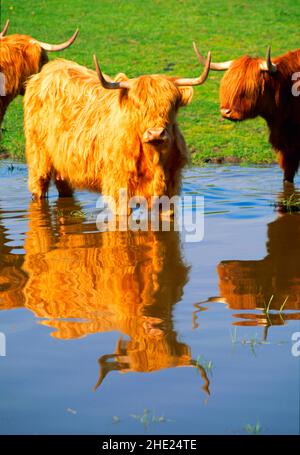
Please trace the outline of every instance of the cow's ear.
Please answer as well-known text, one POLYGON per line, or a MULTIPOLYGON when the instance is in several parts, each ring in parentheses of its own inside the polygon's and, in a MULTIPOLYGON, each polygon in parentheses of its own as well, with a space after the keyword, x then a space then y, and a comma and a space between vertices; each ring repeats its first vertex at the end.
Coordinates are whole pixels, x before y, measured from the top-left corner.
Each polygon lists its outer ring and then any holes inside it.
POLYGON ((184 87, 178 87, 178 89, 181 95, 180 104, 180 106, 184 106, 188 105, 191 101, 193 96, 193 88, 191 87, 185 86, 187 87, 182 86, 184 87))

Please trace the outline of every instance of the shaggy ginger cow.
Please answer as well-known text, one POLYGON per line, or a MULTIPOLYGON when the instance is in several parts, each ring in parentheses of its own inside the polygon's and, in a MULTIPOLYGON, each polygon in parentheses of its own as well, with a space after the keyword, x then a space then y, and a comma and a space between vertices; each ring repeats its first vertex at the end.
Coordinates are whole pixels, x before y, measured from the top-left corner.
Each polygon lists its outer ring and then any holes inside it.
MULTIPOLYGON (((279 161, 284 173, 284 180, 292 183, 299 166, 300 158, 300 93, 299 89, 300 69, 300 49, 288 52, 277 58, 271 59, 269 47, 266 60, 244 56, 234 61, 218 63, 211 63, 210 69, 221 71, 227 70, 221 82, 220 93, 221 114, 225 118, 230 120, 239 121, 260 116, 266 120, 270 133, 269 141, 278 155, 279 161)), ((198 57, 201 62, 205 62, 204 58, 198 51, 198 57)))
POLYGON ((200 78, 184 79, 159 75, 140 76, 130 80, 123 74, 119 74, 114 81, 105 79, 95 58, 97 73, 75 63, 64 60, 57 60, 47 64, 40 73, 32 77, 28 82, 24 102, 25 118, 26 154, 29 170, 29 189, 37 199, 45 197, 51 177, 53 176, 60 196, 70 195, 73 188, 84 188, 95 191, 100 191, 106 196, 113 196, 117 202, 120 188, 127 189, 128 196, 143 195, 149 203, 152 195, 165 195, 172 196, 179 193, 182 167, 187 163, 187 149, 177 124, 176 117, 179 107, 187 105, 191 100, 193 93, 192 86, 199 85, 205 81, 209 71, 210 53, 204 71, 200 78))
POLYGON ((4 36, 8 27, 8 21, 0 35, 0 72, 2 76, 1 81, 0 112, 0 126, 7 109, 11 101, 18 95, 24 95, 24 84, 31 75, 38 73, 44 64, 48 62, 47 51, 60 51, 65 49, 73 43, 78 33, 78 29, 69 40, 61 44, 54 45, 38 41, 27 35, 14 34, 8 36, 4 36))

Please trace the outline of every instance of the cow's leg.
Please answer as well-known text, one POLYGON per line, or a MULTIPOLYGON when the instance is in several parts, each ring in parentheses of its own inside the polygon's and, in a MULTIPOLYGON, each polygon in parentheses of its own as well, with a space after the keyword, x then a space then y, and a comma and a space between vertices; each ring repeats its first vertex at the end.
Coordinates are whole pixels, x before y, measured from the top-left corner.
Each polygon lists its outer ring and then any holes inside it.
POLYGON ((28 165, 28 169, 29 175, 28 184, 29 190, 32 194, 33 198, 38 200, 46 197, 48 190, 52 174, 52 166, 50 161, 47 157, 46 153, 43 149, 43 153, 33 147, 30 148, 30 154, 27 146, 26 149, 26 154, 28 165))
POLYGON ((299 167, 300 157, 296 154, 286 154, 282 152, 279 152, 279 163, 284 173, 284 182, 291 183, 295 182, 294 181, 295 174, 297 173, 299 167))
POLYGON ((169 200, 173 195, 172 193, 173 189, 170 190, 170 178, 169 171, 170 170, 166 171, 161 163, 158 163, 154 171, 153 177, 153 181, 150 185, 148 192, 155 197, 162 198, 166 197, 165 204, 161 203, 157 207, 158 200, 153 205, 150 201, 150 197, 148 203, 151 210, 158 211, 159 217, 167 220, 172 217, 174 213, 174 209, 169 200))
POLYGON ((0 126, 1 126, 4 116, 6 112, 7 108, 9 105, 12 99, 11 97, 5 96, 1 96, 1 86, 0 88, 0 126))
POLYGON ((298 170, 299 166, 299 161, 295 162, 296 161, 292 161, 292 162, 287 164, 287 165, 284 169, 284 182, 291 183, 295 182, 294 181, 294 178, 298 170))
POLYGON ((73 190, 69 183, 65 180, 58 174, 56 174, 55 179, 55 184, 57 189, 59 193, 59 197, 72 197, 73 195, 73 190))
POLYGON ((49 185, 51 178, 51 171, 42 175, 39 174, 34 171, 29 171, 29 180, 28 182, 29 190, 32 194, 34 200, 39 200, 46 197, 48 191, 49 185))

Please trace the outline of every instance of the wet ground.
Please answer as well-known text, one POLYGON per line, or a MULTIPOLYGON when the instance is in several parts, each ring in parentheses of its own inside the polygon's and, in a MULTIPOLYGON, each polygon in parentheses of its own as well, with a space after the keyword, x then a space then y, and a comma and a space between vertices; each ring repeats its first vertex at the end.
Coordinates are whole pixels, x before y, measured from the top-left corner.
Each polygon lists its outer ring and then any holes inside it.
MULTIPOLYGON (((231 166, 186 169, 182 193, 205 196, 205 232, 203 242, 185 243, 178 232, 98 232, 95 223, 96 194, 77 192, 74 199, 57 200, 55 188, 51 188, 49 200, 41 205, 32 202, 27 189, 27 170, 25 165, 1 161, 0 166, 0 338, 6 341, 6 356, 0 356, 0 432, 4 434, 46 434, 50 433, 115 434, 299 434, 299 403, 300 357, 294 356, 292 335, 300 330, 300 214, 279 212, 275 207, 279 200, 289 198, 296 190, 290 189, 283 193, 280 170, 276 167, 254 168, 231 166)), ((295 188, 300 186, 299 176, 295 188)))

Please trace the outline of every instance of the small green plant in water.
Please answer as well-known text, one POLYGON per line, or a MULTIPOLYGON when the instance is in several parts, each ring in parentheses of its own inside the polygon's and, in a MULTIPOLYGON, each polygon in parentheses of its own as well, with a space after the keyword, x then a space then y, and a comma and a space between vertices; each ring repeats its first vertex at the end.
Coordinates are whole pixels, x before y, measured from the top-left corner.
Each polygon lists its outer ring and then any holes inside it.
POLYGON ((230 333, 231 341, 233 345, 237 343, 238 339, 237 341, 237 330, 235 326, 234 331, 233 329, 230 333))
POLYGON ((281 314, 282 312, 289 297, 290 296, 287 296, 280 308, 279 311, 281 314))
MULTIPOLYGON (((267 305, 266 307, 265 305, 265 310, 263 311, 267 314, 269 314, 270 310, 271 304, 274 298, 274 295, 272 295, 267 305)), ((279 313, 282 313, 287 301, 289 297, 290 296, 287 296, 281 306, 279 310, 279 313)), ((275 311, 274 309, 273 311, 275 311)))
POLYGON ((205 369, 206 373, 212 375, 213 363, 211 360, 205 360, 203 356, 199 354, 196 360, 196 364, 198 367, 200 366, 205 369))
POLYGON ((69 213, 69 215, 65 215, 64 211, 60 209, 56 209, 56 213, 59 218, 66 216, 72 218, 84 218, 86 217, 86 213, 84 211, 80 210, 74 210, 69 213))
POLYGON ((268 303, 266 308, 265 306, 265 313, 268 314, 270 309, 270 307, 274 297, 274 295, 272 295, 268 303))
POLYGON ((80 210, 75 210, 71 212, 70 211, 70 216, 74 218, 84 218, 86 217, 86 213, 84 211, 80 210))
POLYGON ((148 409, 146 408, 141 415, 137 414, 131 414, 130 416, 141 423, 144 427, 146 429, 149 427, 151 423, 161 423, 172 422, 172 420, 168 419, 163 415, 159 416, 157 416, 148 409))
POLYGON ((240 340, 238 339, 236 327, 233 332, 232 330, 230 334, 232 344, 235 345, 239 344, 242 345, 248 345, 253 355, 256 356, 256 353, 255 348, 260 345, 271 344, 267 341, 263 340, 259 340, 256 332, 255 335, 250 338, 245 337, 240 340))
POLYGON ((285 211, 290 213, 300 211, 300 201, 298 196, 294 193, 292 193, 288 198, 279 200, 279 202, 275 204, 276 207, 281 209, 285 211))
POLYGON ((247 424, 244 426, 244 430, 249 434, 253 435, 257 435, 261 433, 262 429, 262 428, 258 420, 257 423, 253 425, 249 424, 247 424))
POLYGON ((255 334, 252 338, 248 339, 244 338, 241 342, 241 344, 249 345, 250 347, 250 349, 253 355, 256 356, 256 354, 255 347, 259 344, 264 344, 263 342, 257 339, 257 334, 255 334))
POLYGON ((63 210, 57 209, 57 211, 56 212, 58 217, 60 218, 64 216, 63 210))
POLYGON ((112 419, 113 423, 116 424, 120 423, 121 420, 120 417, 116 416, 113 416, 112 419))

